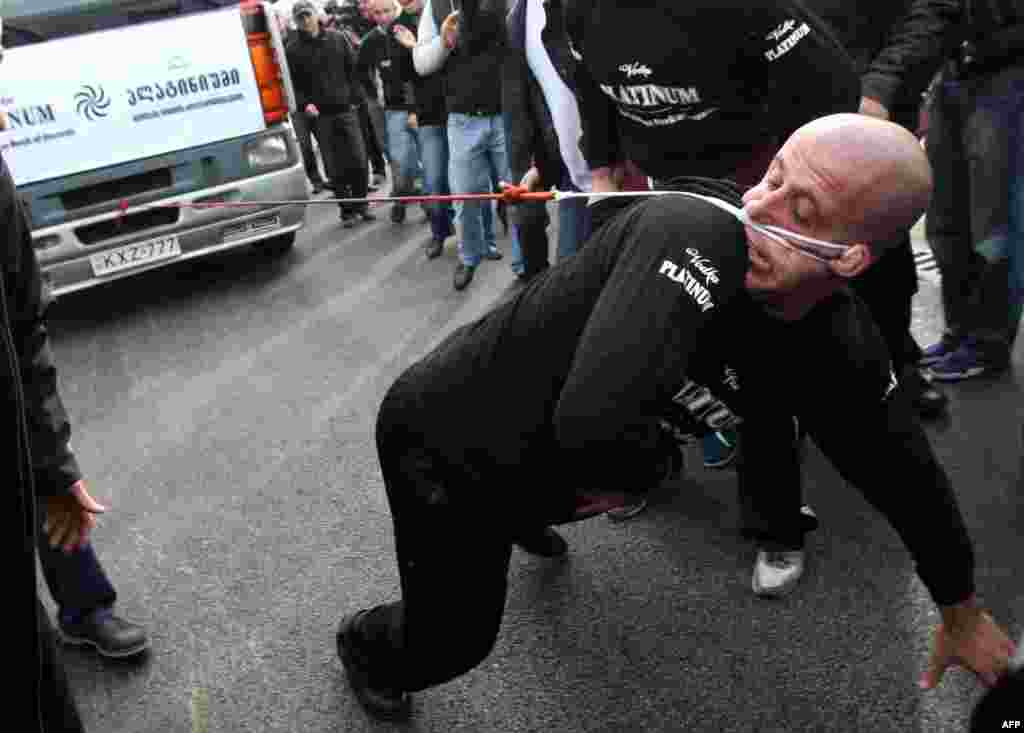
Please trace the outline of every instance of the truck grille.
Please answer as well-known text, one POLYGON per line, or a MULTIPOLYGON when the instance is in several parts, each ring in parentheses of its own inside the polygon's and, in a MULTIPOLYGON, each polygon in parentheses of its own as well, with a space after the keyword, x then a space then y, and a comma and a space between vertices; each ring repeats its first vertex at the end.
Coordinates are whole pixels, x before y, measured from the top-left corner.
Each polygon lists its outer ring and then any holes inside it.
POLYGON ((136 213, 75 228, 75 234, 82 243, 88 245, 99 243, 112 238, 123 236, 146 230, 154 227, 171 225, 177 223, 180 213, 180 209, 173 207, 147 209, 136 213))
POLYGON ((106 181, 74 190, 64 192, 60 194, 61 205, 69 212, 88 207, 123 200, 139 194, 169 188, 172 184, 172 176, 170 168, 163 168, 110 181, 106 181))

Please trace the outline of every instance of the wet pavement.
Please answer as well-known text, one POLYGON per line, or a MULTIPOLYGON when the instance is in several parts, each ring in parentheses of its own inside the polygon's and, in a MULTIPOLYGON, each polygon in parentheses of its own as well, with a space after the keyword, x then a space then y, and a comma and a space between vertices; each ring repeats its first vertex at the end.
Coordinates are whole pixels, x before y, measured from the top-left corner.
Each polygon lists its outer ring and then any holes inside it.
MULTIPOLYGON (((96 494, 112 506, 96 536, 97 551, 120 592, 119 611, 146 624, 153 650, 137 662, 109 663, 84 650, 67 650, 66 661, 89 730, 110 733, 409 731, 961 731, 982 690, 968 673, 956 670, 932 693, 916 688, 937 614, 895 533, 813 449, 806 462, 807 496, 823 524, 810 538, 808 574, 794 593, 780 602, 755 599, 749 589, 754 550, 738 536, 735 473, 705 471, 695 451, 686 477, 661 489, 647 512, 621 525, 600 517, 565 528, 571 556, 554 562, 513 553, 505 621, 495 650, 479 668, 450 684, 416 695, 413 720, 404 726, 372 723, 354 701, 334 652, 333 635, 341 613, 397 597, 390 519, 374 449, 372 427, 379 398, 405 366, 502 297, 513 280, 507 261, 484 264, 467 292, 452 292, 453 250, 430 262, 421 254, 430 232, 413 210, 404 226, 386 220, 343 231, 332 207, 316 207, 294 253, 276 262, 244 250, 154 273, 67 298, 53 310, 54 345, 79 457, 96 494)), ((953 480, 977 550, 979 596, 1016 638, 1024 626, 1024 344, 1020 339, 1009 374, 950 387, 950 419, 927 430, 953 480)), ((921 253, 922 281, 914 312, 914 332, 925 345, 940 334, 937 277, 921 253)), ((461 565, 467 595, 473 592, 473 547, 461 565)), ((890 489, 898 492, 906 478, 893 474, 890 489)))

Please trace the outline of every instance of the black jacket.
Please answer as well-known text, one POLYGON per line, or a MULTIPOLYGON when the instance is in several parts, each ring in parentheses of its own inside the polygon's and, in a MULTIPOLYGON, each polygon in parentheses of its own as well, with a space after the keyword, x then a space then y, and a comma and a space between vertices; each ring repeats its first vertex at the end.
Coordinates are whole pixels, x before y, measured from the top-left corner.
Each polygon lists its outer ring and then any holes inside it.
POLYGON ((315 37, 299 30, 286 46, 287 59, 300 110, 310 103, 317 105, 322 114, 331 114, 346 111, 361 101, 357 81, 355 56, 351 47, 340 32, 329 30, 323 30, 315 37))
MULTIPOLYGON (((973 553, 955 497, 918 421, 896 386, 886 348, 864 304, 841 291, 796 324, 771 318, 748 296, 743 283, 749 264, 744 228, 733 217, 702 201, 666 195, 630 205, 599 228, 579 253, 538 275, 526 288, 476 321, 458 329, 398 379, 384 402, 399 411, 382 417, 410 432, 437 459, 447 491, 485 492, 501 503, 504 522, 520 508, 544 519, 555 519, 575 502, 575 491, 642 491, 658 482, 665 452, 663 419, 681 434, 697 436, 739 423, 745 436, 742 470, 750 481, 780 481, 780 454, 793 449, 792 415, 797 417, 826 457, 892 523, 915 560, 923 582, 939 605, 962 601, 973 592, 973 553), (523 353, 538 355, 524 371, 523 353), (458 437, 443 428, 458 423, 458 437), (502 389, 513 380, 517 389, 502 389)), ((738 205, 737 190, 725 195, 738 205)))
MULTIPOLYGON (((559 147, 559 141, 551 113, 540 85, 531 72, 526 58, 526 0, 511 0, 507 22, 508 52, 506 56, 502 84, 502 105, 509 123, 507 147, 512 180, 518 182, 532 165, 536 165, 541 178, 541 185, 544 190, 560 185, 564 167, 559 147)), ((548 22, 541 37, 556 70, 569 89, 573 89, 576 63, 570 51, 567 35, 564 30, 562 0, 548 0, 548 22)))
POLYGON ((903 21, 893 29, 887 46, 874 60, 864 78, 865 95, 889 106, 902 95, 927 83, 943 63, 951 59, 964 40, 975 43, 979 70, 989 71, 1013 63, 1019 63, 1024 53, 1024 0, 915 0, 903 21))
MULTIPOLYGON (((381 75, 385 107, 391 110, 415 111, 416 106, 415 102, 414 83, 417 75, 413 66, 411 50, 404 47, 396 40, 390 30, 377 26, 363 38, 358 50, 357 67, 360 76, 369 73, 371 77, 374 69, 381 75)), ((417 23, 404 13, 394 22, 409 29, 415 34, 417 30, 417 23)))
POLYGON ((42 609, 36 597, 36 567, 37 497, 67 492, 81 476, 75 459, 68 446, 70 426, 58 392, 57 377, 48 343, 44 318, 49 299, 43 287, 26 216, 16 196, 15 187, 5 164, 0 160, 0 290, 0 387, 3 391, 9 448, 4 453, 6 494, 11 500, 5 529, 2 534, 9 589, 6 605, 14 614, 9 654, 19 667, 19 673, 10 676, 7 698, 14 707, 11 716, 23 722, 16 725, 22 731, 40 731, 39 706, 53 706, 52 689, 40 688, 40 642, 38 632, 42 609))
MULTIPOLYGON (((501 112, 501 90, 502 68, 506 51, 503 0, 462 0, 458 3, 460 10, 460 28, 458 44, 449 57, 440 73, 443 77, 447 110, 451 113, 496 115, 501 112)), ((452 0, 430 0, 433 19, 439 31, 445 18, 452 12, 452 0)))
POLYGON ((681 3, 674 0, 567 0, 566 23, 570 39, 579 59, 576 89, 580 98, 584 127, 583 148, 592 169, 632 159, 646 174, 663 180, 682 175, 718 177, 745 165, 758 150, 781 144, 795 129, 819 116, 858 109, 861 85, 852 61, 823 22, 796 0, 705 0, 681 3))

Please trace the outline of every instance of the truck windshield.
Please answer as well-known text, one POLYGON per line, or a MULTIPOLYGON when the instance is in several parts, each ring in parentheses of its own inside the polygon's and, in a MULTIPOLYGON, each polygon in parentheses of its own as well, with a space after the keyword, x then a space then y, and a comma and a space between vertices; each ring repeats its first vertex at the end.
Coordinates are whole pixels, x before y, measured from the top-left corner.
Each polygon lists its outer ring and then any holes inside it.
POLYGON ((239 5, 238 0, 4 0, 0 5, 0 13, 4 20, 2 42, 3 47, 10 48, 70 36, 224 7, 239 5))

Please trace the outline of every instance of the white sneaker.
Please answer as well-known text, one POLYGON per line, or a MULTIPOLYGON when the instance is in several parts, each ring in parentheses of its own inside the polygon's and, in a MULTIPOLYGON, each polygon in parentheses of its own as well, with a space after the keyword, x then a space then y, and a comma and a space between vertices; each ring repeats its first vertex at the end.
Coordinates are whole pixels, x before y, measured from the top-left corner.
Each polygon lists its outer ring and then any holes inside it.
POLYGON ((753 591, 759 596, 766 597, 780 597, 790 592, 796 585, 803 573, 805 564, 805 552, 801 550, 787 551, 775 551, 759 550, 753 573, 752 582, 753 591))

